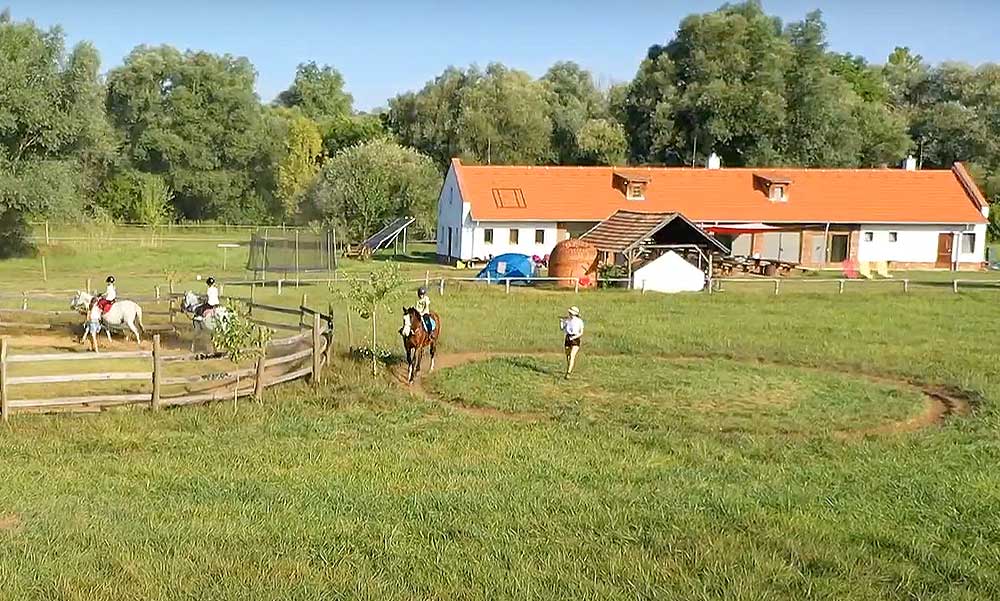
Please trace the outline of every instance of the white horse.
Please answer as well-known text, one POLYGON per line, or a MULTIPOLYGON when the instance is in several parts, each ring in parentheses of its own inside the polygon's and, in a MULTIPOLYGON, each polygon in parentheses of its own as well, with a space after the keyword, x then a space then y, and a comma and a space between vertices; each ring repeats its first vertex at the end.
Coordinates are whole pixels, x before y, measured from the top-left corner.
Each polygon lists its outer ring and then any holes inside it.
POLYGON ((219 328, 224 328, 226 320, 229 314, 228 310, 222 306, 218 306, 207 316, 200 316, 196 314, 197 307, 203 304, 200 298, 191 290, 185 292, 181 307, 184 312, 191 316, 194 333, 191 345, 191 352, 195 352, 195 345, 197 340, 204 334, 209 334, 219 328))
MULTIPOLYGON (((102 324, 106 331, 110 343, 110 328, 126 332, 130 331, 134 334, 137 344, 141 343, 141 339, 139 329, 144 329, 142 322, 142 308, 136 303, 129 300, 117 300, 108 312, 102 314, 101 319, 102 324)), ((78 291, 71 301, 70 307, 84 314, 89 313, 95 300, 94 296, 88 292, 78 291)), ((81 343, 85 342, 87 335, 91 335, 94 347, 96 351, 96 329, 88 326, 85 330, 81 343)))

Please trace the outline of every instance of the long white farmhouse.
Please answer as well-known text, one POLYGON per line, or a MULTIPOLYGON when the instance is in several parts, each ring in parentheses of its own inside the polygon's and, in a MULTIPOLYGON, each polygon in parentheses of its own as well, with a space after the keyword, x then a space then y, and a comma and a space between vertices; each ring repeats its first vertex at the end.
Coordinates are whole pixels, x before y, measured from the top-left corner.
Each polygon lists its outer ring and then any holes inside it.
POLYGON ((453 159, 445 179, 438 205, 437 254, 442 263, 483 259, 509 252, 540 256, 549 253, 558 241, 584 233, 619 209, 643 212, 679 212, 731 245, 734 254, 791 261, 814 267, 839 267, 845 260, 888 261, 892 269, 981 269, 984 264, 989 205, 962 164, 956 163, 951 169, 919 170, 911 157, 900 169, 721 168, 714 154, 704 168, 470 166, 453 159))

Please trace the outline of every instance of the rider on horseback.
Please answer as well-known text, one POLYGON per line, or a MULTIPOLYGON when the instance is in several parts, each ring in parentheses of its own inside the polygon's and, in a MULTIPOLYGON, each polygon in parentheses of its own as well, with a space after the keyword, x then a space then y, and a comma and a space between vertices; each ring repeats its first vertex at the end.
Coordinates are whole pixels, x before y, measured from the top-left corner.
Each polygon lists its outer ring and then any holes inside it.
POLYGON ((117 294, 115 286, 115 279, 113 275, 109 275, 106 279, 107 288, 104 294, 98 298, 97 305, 100 309, 102 314, 106 313, 111 309, 117 298, 117 294))
POLYGON ((213 311, 221 304, 219 290, 216 286, 216 281, 214 277, 210 277, 205 281, 208 287, 207 290, 206 301, 195 308, 195 315, 198 317, 204 317, 205 313, 209 311, 213 311))
POLYGON ((424 326, 428 333, 432 333, 435 327, 434 321, 430 313, 430 300, 426 288, 420 287, 417 291, 418 300, 415 305, 415 309, 421 316, 424 326))

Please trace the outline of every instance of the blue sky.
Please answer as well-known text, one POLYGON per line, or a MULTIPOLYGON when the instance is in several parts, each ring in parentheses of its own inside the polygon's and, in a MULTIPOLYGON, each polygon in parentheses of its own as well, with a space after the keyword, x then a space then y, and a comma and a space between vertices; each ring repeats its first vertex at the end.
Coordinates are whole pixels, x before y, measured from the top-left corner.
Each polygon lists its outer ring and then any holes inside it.
MULTIPOLYGON (((540 76, 556 60, 574 60, 590 70, 604 83, 631 79, 648 46, 669 40, 684 15, 717 9, 719 0, 609 2, 593 0, 432 1, 428 0, 341 1, 181 0, 151 2, 140 0, 0 0, 0 7, 9 5, 16 20, 31 19, 44 26, 62 24, 70 43, 86 38, 99 48, 105 69, 114 68, 135 45, 168 43, 183 49, 200 49, 249 57, 258 71, 258 93, 267 102, 290 83, 296 64, 310 60, 333 65, 343 73, 359 109, 381 106, 396 93, 419 88, 447 66, 498 61, 540 76)), ((930 61, 957 60, 973 63, 1000 61, 1000 45, 994 29, 1000 18, 1000 0, 764 0, 765 9, 787 21, 799 19, 811 9, 822 8, 828 25, 831 49, 859 54, 880 63, 896 45, 907 45, 930 61)))

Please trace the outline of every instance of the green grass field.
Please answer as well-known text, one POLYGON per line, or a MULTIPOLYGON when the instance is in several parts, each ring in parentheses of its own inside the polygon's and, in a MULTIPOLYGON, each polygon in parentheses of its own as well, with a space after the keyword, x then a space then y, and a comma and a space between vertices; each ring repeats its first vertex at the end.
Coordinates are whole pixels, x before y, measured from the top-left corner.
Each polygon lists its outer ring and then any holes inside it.
MULTIPOLYGON (((999 354, 990 337, 1000 316, 999 291, 928 285, 905 296, 891 284, 844 292, 795 289, 777 296, 729 287, 724 294, 668 296, 613 290, 586 293, 449 284, 443 297, 434 292, 433 305, 442 315, 441 362, 460 354, 467 359, 436 371, 411 390, 398 383, 398 366, 387 366, 376 380, 345 356, 337 360, 319 389, 296 383, 268 392, 264 401, 185 408, 154 413, 130 410, 80 416, 18 416, 0 432, 0 599, 539 599, 562 598, 695 599, 963 600, 1000 598, 1000 410, 999 354), (588 324, 576 378, 562 381, 558 317, 570 303, 579 305, 588 324), (929 400, 920 390, 946 390, 969 400, 972 413, 911 429, 893 427, 924 416, 929 400)), ((48 288, 63 290, 112 270, 124 289, 150 289, 168 261, 189 288, 196 273, 218 272, 213 246, 51 251, 48 288)), ((334 303, 340 348, 346 350, 348 333, 342 302, 322 285, 260 293, 263 299, 294 303, 306 291, 311 303, 334 303)), ((35 259, 0 263, 3 290, 21 290, 37 273, 35 259)), ((381 342, 399 354, 397 310, 380 321, 381 342)), ((366 342, 368 323, 352 319, 354 344, 366 342)), ((407 274, 452 272, 415 261, 407 274)), ((362 273, 368 266, 348 263, 345 270, 362 273)))

